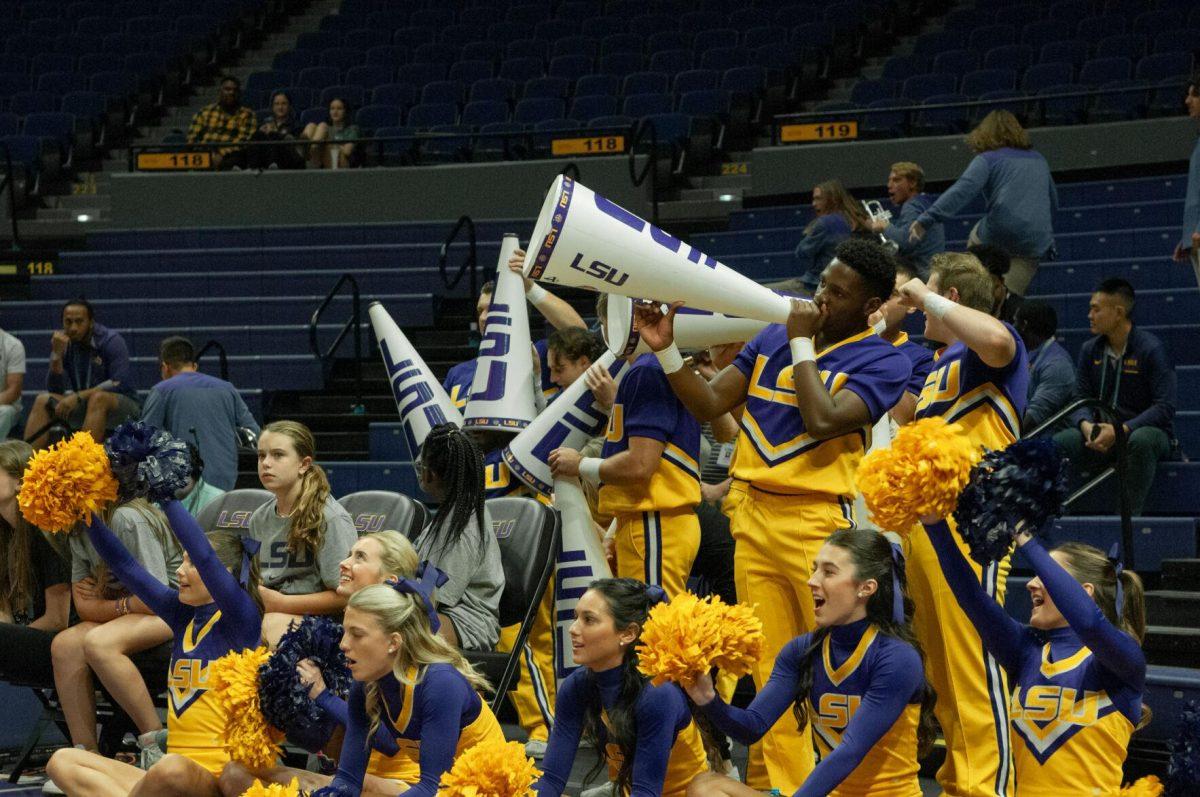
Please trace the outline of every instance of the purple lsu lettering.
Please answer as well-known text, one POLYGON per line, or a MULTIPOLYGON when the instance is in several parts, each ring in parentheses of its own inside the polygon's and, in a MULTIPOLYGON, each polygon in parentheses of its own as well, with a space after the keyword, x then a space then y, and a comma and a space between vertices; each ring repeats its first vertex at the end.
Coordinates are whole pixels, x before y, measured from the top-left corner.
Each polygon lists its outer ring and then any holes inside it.
POLYGON ((219 514, 214 528, 223 529, 248 529, 251 515, 253 514, 253 510, 238 510, 234 511, 226 510, 222 510, 219 514))
POLYGON ((416 434, 412 427, 413 413, 421 408, 429 428, 448 422, 441 407, 437 404, 433 390, 424 378, 422 371, 411 358, 396 362, 392 356, 386 340, 380 340, 380 346, 391 389, 401 417, 410 451, 416 453, 419 449, 416 434))
POLYGON ((1014 690, 1010 705, 1010 719, 1015 720, 1021 719, 1039 723, 1059 722, 1084 726, 1095 724, 1098 718, 1101 699, 1107 699, 1105 692, 1085 691, 1081 694, 1073 688, 1044 684, 1028 687, 1022 697, 1020 687, 1014 690))
POLYGON ((548 461, 550 452, 562 446, 573 430, 577 430, 585 437, 593 437, 606 427, 607 416, 595 403, 595 399, 591 391, 582 394, 534 447, 531 452, 534 457, 543 462, 548 461))
POLYGON ((681 240, 669 234, 598 194, 594 194, 597 209, 605 215, 639 233, 648 229, 651 240, 671 253, 679 253, 682 246, 688 249, 687 259, 694 263, 701 263, 707 267, 715 269, 720 264, 716 259, 691 246, 683 244, 681 240))
POLYGON ((493 358, 487 361, 487 377, 483 390, 473 391, 470 396, 470 401, 497 401, 504 397, 507 381, 507 363, 499 359, 507 355, 511 347, 511 336, 509 329, 513 326, 510 305, 493 302, 489 308, 485 323, 485 332, 478 351, 479 358, 493 358))
POLYGON ((354 519, 354 523, 356 530, 359 535, 381 531, 387 518, 385 514, 377 514, 363 513, 358 515, 354 519))

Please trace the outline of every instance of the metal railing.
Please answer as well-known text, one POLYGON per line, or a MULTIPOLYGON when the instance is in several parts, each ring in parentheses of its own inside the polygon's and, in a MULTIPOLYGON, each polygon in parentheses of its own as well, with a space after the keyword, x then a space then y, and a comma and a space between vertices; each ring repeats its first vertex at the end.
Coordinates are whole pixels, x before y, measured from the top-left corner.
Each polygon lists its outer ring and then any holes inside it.
POLYGON ((649 177, 652 208, 651 221, 655 226, 659 226, 658 149, 659 143, 655 124, 650 119, 644 119, 632 130, 628 150, 630 179, 634 187, 640 187, 649 177), (636 164, 636 155, 639 143, 648 138, 650 145, 650 155, 644 167, 639 174, 636 164))
POLYGON ((1071 403, 1048 418, 1024 436, 1033 437, 1051 429, 1064 419, 1081 409, 1090 409, 1096 411, 1103 418, 1103 422, 1113 424, 1115 435, 1113 465, 1098 473, 1071 493, 1064 502, 1064 507, 1069 507, 1115 473, 1117 479, 1119 512, 1121 519, 1121 545, 1124 564, 1131 570, 1135 568, 1135 555, 1133 539, 1132 512, 1127 471, 1128 464, 1127 437, 1123 424, 1117 416, 1115 409, 1097 398, 1084 398, 1071 403))
POLYGON ((363 401, 362 364, 363 350, 362 346, 361 301, 359 286, 354 276, 345 272, 337 281, 311 316, 308 332, 311 351, 321 364, 323 380, 327 381, 331 374, 335 355, 347 336, 353 331, 354 345, 354 355, 353 366, 356 402, 350 410, 355 414, 363 414, 365 410, 363 401), (350 285, 352 306, 350 319, 344 324, 327 350, 322 351, 318 339, 318 325, 321 317, 345 285, 350 285))
POLYGON ((196 361, 198 362, 211 350, 215 351, 218 358, 220 379, 229 382, 229 370, 228 357, 224 346, 218 341, 210 338, 196 354, 196 361))
POLYGON ((12 239, 11 250, 15 252, 21 250, 17 216, 17 207, 15 191, 15 176, 10 149, 7 143, 0 142, 0 147, 3 151, 5 170, 3 180, 0 180, 0 191, 7 189, 9 200, 9 213, 12 232, 12 239))
POLYGON ((469 273, 469 292, 472 299, 476 298, 478 290, 477 241, 475 223, 469 215, 464 215, 459 218, 442 244, 439 257, 439 271, 443 284, 447 290, 453 290, 459 283, 465 273, 469 273), (448 276, 448 263, 450 248, 464 228, 467 232, 468 253, 452 278, 448 276))

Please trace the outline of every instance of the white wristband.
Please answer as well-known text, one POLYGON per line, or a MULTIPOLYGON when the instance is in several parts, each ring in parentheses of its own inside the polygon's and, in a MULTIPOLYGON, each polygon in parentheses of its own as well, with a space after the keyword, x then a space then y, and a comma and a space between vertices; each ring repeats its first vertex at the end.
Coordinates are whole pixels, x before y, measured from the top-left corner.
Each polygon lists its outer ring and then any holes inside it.
POLYGON ((881 319, 871 326, 876 334, 877 335, 882 335, 887 329, 887 323, 886 319, 881 319))
POLYGON ((547 290, 535 283, 527 290, 525 296, 530 303, 537 306, 549 295, 547 290))
POLYGON ((587 457, 582 459, 579 465, 579 472, 580 478, 597 487, 601 483, 600 470, 603 459, 594 457, 587 457))
POLYGON ((684 367, 684 363, 683 358, 676 344, 673 341, 669 347, 661 351, 656 351, 655 354, 664 372, 669 375, 678 371, 684 367))
POLYGON ((796 337, 790 339, 789 343, 791 351, 793 364, 798 364, 802 362, 809 361, 815 362, 816 359, 813 339, 809 337, 796 337))
POLYGON ((926 313, 938 319, 943 319, 950 310, 955 306, 955 302, 941 295, 934 293, 929 293, 924 300, 923 306, 926 313))

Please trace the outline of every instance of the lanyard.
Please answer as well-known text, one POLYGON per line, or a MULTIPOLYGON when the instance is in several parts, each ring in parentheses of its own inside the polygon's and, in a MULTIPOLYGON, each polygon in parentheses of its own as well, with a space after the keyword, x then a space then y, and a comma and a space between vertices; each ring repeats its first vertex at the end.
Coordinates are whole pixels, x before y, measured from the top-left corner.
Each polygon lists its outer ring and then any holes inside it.
MULTIPOLYGON (((1116 410, 1122 380, 1124 352, 1115 358, 1115 382, 1111 399, 1110 406, 1116 410)), ((1110 356, 1109 356, 1107 346, 1103 355, 1101 377, 1099 396, 1103 402, 1105 399, 1105 388, 1109 371, 1110 356)))

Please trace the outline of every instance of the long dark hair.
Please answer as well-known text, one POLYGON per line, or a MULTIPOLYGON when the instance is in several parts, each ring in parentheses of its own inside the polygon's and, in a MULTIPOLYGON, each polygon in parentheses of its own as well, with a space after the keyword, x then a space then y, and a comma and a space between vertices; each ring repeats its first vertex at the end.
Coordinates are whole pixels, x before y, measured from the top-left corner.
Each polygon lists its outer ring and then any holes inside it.
POLYGON ((438 477, 445 491, 443 498, 428 531, 434 538, 436 549, 443 552, 455 546, 462 537, 472 518, 476 519, 477 529, 482 544, 490 530, 484 527, 484 504, 485 490, 483 456, 479 448, 468 434, 453 424, 447 423, 433 426, 421 447, 420 456, 421 467, 438 477))
MULTIPOLYGON (((34 535, 40 534, 39 530, 31 524, 18 511, 15 524, 11 526, 0 517, 0 606, 15 616, 24 612, 33 597, 34 578, 33 569, 33 557, 34 535)), ((7 440, 0 444, 0 468, 13 479, 19 481, 33 453, 32 447, 22 440, 7 440)))
MULTIPOLYGON (((893 561, 891 544, 886 536, 874 530, 842 529, 831 534, 825 543, 848 551, 855 568, 855 578, 859 581, 874 579, 878 586, 867 602, 867 619, 879 632, 896 638, 910 645, 918 652, 924 672, 926 657, 910 626, 914 605, 907 594, 905 567, 902 557, 898 565, 893 561), (905 623, 897 624, 893 617, 893 573, 898 569, 898 580, 903 593, 905 623)), ((804 653, 796 699, 793 710, 800 730, 809 723, 809 701, 814 679, 814 661, 829 633, 829 628, 821 628, 813 636, 811 645, 804 653)), ((933 717, 936 694, 929 682, 925 680, 922 696, 917 736, 919 758, 929 753, 936 736, 933 717)))

